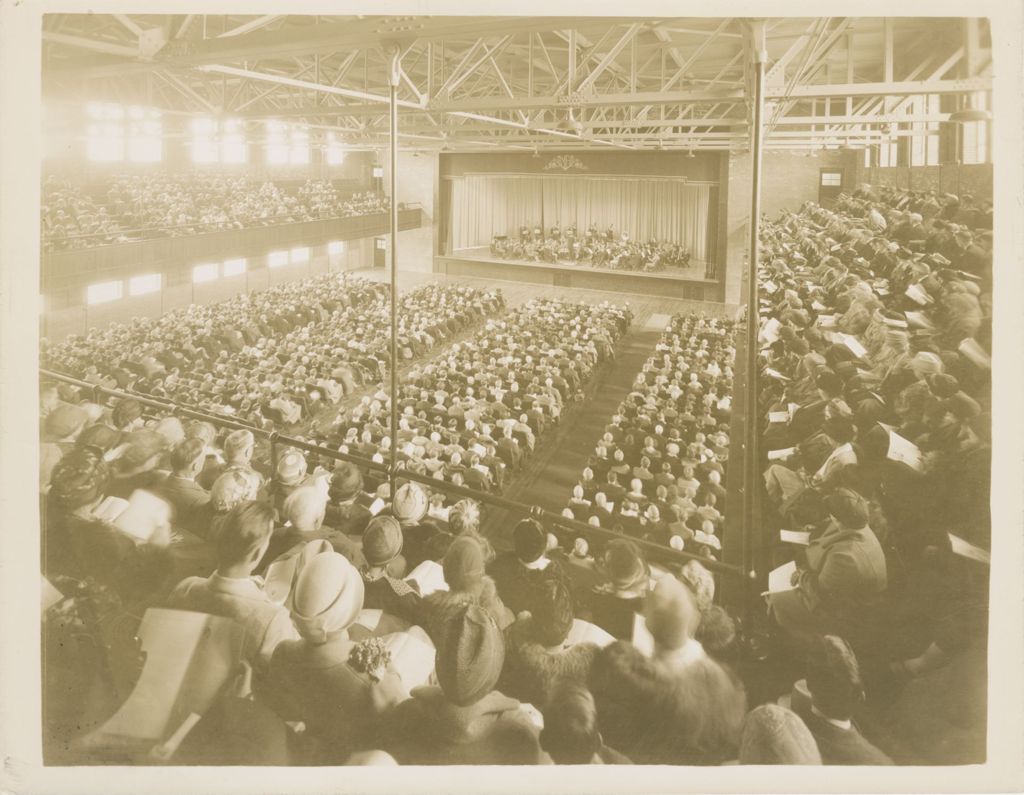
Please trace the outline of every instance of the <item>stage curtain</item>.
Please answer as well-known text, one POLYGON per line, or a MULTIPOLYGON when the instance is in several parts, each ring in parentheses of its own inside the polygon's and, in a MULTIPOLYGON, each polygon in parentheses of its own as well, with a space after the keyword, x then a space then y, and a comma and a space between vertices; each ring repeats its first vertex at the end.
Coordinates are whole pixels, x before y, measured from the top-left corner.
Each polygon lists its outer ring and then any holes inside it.
POLYGON ((503 234, 518 235, 519 228, 524 225, 532 227, 543 222, 543 177, 494 177, 469 175, 452 179, 452 245, 455 250, 489 245, 494 235, 503 234))
POLYGON ((472 175, 453 179, 452 240, 455 249, 488 246, 495 234, 517 235, 520 226, 541 223, 546 231, 556 224, 563 229, 574 223, 581 234, 593 223, 602 231, 612 226, 617 234, 628 233, 631 239, 643 242, 651 239, 681 243, 689 248, 695 260, 708 260, 710 237, 715 232, 709 228, 711 185, 665 179, 540 176, 482 176, 472 175))

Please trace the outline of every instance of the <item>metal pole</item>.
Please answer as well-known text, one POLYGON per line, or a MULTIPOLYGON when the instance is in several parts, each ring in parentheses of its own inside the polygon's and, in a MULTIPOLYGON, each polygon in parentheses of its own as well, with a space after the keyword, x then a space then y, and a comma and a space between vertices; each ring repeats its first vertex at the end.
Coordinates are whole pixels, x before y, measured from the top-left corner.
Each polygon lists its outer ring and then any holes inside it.
POLYGON ((397 244, 398 226, 397 177, 398 131, 397 90, 399 79, 400 50, 396 47, 393 52, 390 76, 390 218, 391 228, 390 241, 391 247, 390 268, 390 323, 391 327, 390 348, 390 431, 391 445, 389 451, 389 481, 392 498, 395 492, 395 477, 397 458, 397 432, 398 428, 397 399, 397 377, 398 363, 397 340, 397 244))
MULTIPOLYGON (((752 55, 753 97, 751 139, 751 173, 752 171, 747 306, 747 321, 746 360, 747 380, 745 435, 744 519, 741 546, 741 564, 746 572, 752 570, 752 548, 760 531, 760 522, 757 514, 759 486, 758 434, 759 426, 757 411, 758 401, 757 387, 759 318, 758 289, 759 235, 760 227, 765 64, 767 57, 763 21, 753 21, 752 26, 752 55)), ((743 601, 748 606, 750 599, 743 601)))

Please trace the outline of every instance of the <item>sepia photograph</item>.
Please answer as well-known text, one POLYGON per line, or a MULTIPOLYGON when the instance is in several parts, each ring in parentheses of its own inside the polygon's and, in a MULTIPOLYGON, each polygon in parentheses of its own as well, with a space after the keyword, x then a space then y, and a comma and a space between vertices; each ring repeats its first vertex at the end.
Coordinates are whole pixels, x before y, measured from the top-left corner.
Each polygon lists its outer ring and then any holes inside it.
MULTIPOLYGON (((966 5, 944 15, 902 5, 745 12, 675 6, 468 6, 295 7, 145 7, 37 9, 27 56, 4 58, 4 72, 23 67, 39 108, 4 134, 5 164, 19 133, 39 159, 2 181, 21 213, 3 270, 17 266, 19 296, 4 295, 4 385, 19 383, 3 412, 4 480, 17 506, 18 591, 32 655, 0 676, 39 716, 14 729, 39 758, 6 755, 10 792, 26 764, 84 791, 105 791, 103 773, 152 775, 162 789, 202 792, 228 771, 259 767, 234 792, 285 791, 307 773, 338 792, 372 778, 374 791, 416 791, 454 765, 466 791, 487 791, 539 766, 522 790, 681 791, 707 787, 771 790, 773 777, 825 766, 812 789, 919 789, 912 770, 939 767, 932 786, 989 788, 983 772, 1000 759, 1020 768, 1020 417, 1021 340, 1001 302, 1020 290, 1020 215, 1020 30, 966 5)), ((22 720, 8 701, 5 734, 22 720)))

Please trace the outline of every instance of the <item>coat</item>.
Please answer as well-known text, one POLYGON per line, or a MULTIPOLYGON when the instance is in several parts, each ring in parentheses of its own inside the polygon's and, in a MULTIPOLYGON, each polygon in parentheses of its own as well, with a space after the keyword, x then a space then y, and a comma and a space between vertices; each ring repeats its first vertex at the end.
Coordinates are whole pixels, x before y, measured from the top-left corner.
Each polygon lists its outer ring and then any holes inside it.
POLYGON ((797 709, 798 713, 814 737, 824 765, 893 765, 892 760, 864 738, 855 726, 844 729, 815 714, 809 709, 797 709))
POLYGON ((600 648, 594 643, 582 643, 553 650, 544 647, 529 636, 529 621, 519 621, 511 628, 505 663, 499 685, 504 693, 542 709, 553 693, 557 682, 564 679, 586 685, 593 661, 600 648))
POLYGON ((286 720, 304 721, 311 735, 320 739, 332 762, 339 763, 353 750, 376 747, 374 730, 381 715, 408 697, 408 693, 398 673, 389 667, 378 682, 348 664, 349 655, 357 643, 343 636, 318 645, 300 639, 281 643, 272 655, 267 679, 262 691, 267 702, 286 720))
POLYGON ((402 765, 539 764, 545 758, 539 746, 539 729, 522 710, 521 703, 494 690, 473 705, 462 707, 449 703, 440 687, 418 687, 411 692, 411 698, 400 704, 387 716, 382 732, 381 748, 389 753, 402 765))
POLYGON ((824 634, 831 632, 847 637, 850 630, 862 627, 878 603, 887 586, 887 577, 885 555, 873 531, 868 527, 855 530, 845 529, 833 522, 820 537, 810 543, 806 551, 808 568, 802 571, 796 589, 771 594, 769 601, 770 612, 781 626, 794 633, 806 632, 824 634))
POLYGON ((648 658, 628 643, 618 641, 596 654, 590 671, 589 686, 597 707, 599 729, 605 742, 638 764, 715 765, 735 757, 746 710, 746 696, 741 684, 734 680, 726 670, 706 655, 694 640, 694 657, 681 667, 673 667, 659 660, 648 658))

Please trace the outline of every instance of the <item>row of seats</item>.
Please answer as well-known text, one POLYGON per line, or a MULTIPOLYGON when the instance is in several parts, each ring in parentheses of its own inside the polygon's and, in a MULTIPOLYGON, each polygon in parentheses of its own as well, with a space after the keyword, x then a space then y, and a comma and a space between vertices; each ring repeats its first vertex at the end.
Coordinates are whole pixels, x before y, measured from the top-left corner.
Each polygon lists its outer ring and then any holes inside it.
POLYGON ((728 459, 733 370, 735 363, 735 323, 686 312, 672 317, 633 385, 602 434, 567 504, 567 516, 621 533, 715 558, 721 550, 720 534, 726 507, 726 490, 723 484, 728 459))
MULTIPOLYGON (((268 428, 293 428, 322 414, 359 388, 379 383, 390 365, 390 307, 386 285, 345 274, 328 274, 205 305, 192 305, 154 319, 143 318, 70 337, 56 345, 43 340, 41 360, 45 367, 106 387, 125 389, 268 428)), ((502 311, 505 303, 500 291, 454 285, 426 285, 398 297, 398 354, 404 363, 418 357, 477 322, 502 311)))

